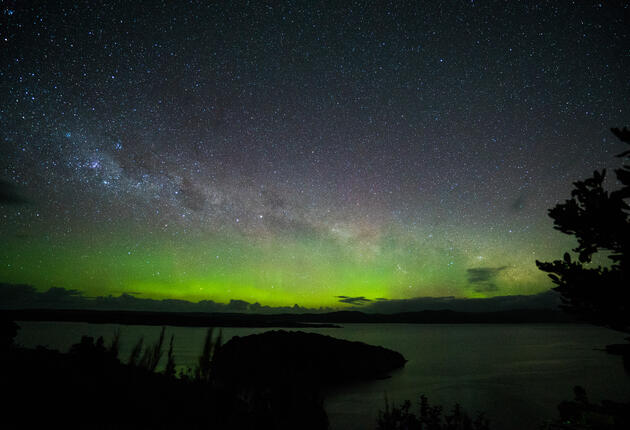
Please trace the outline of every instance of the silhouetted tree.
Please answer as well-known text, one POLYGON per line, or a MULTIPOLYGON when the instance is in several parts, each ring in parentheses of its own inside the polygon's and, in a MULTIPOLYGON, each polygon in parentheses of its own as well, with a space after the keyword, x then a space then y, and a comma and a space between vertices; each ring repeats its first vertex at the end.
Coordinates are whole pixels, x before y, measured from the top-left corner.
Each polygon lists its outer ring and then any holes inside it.
MULTIPOLYGON (((553 289, 562 294, 563 308, 590 322, 630 333, 630 207, 626 201, 630 196, 630 165, 625 165, 621 168, 615 170, 617 180, 621 185, 620 189, 610 192, 604 189, 606 170, 594 172, 593 177, 574 183, 575 188, 571 193, 571 198, 549 210, 549 215, 554 221, 554 228, 577 239, 578 245, 573 251, 578 254, 578 261, 573 260, 568 252, 564 254, 564 259, 551 262, 535 261, 539 269, 548 273, 553 282, 558 286, 553 289), (610 265, 594 267, 590 265, 593 255, 599 253, 610 260, 610 265)), ((630 144, 630 130, 611 129, 613 133, 623 142, 630 144)), ((630 154, 630 149, 616 156, 622 158, 627 158, 630 154)))

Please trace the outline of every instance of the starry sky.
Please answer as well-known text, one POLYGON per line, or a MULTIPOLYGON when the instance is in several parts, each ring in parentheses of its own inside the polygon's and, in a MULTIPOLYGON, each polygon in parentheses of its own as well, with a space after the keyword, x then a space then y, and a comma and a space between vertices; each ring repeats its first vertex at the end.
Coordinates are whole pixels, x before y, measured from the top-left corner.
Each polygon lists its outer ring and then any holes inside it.
POLYGON ((626 2, 408 1, 377 2, 357 1, 153 1, 149 2, 91 1, 1 1, 0 6, 0 176, 6 197, 0 205, 0 282, 31 284, 41 291, 56 286, 80 290, 88 296, 132 294, 143 298, 258 302, 270 306, 345 306, 370 300, 452 296, 466 298, 537 294, 552 286, 533 261, 555 259, 574 245, 573 239, 554 230, 546 209, 569 197, 573 181, 587 177, 596 169, 620 167, 613 155, 624 149, 608 129, 630 124, 630 9, 626 2))

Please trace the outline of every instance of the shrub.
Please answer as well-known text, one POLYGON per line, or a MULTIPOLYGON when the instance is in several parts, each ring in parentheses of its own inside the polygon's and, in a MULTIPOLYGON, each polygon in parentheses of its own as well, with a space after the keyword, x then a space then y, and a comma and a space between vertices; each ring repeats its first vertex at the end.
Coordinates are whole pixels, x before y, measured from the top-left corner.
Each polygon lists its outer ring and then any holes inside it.
POLYGON ((385 399, 385 411, 379 411, 377 422, 377 430, 489 430, 489 422, 485 417, 483 413, 479 413, 473 420, 459 404, 455 404, 450 413, 444 414, 442 406, 437 405, 433 406, 430 405, 426 396, 421 395, 419 405, 419 415, 410 412, 411 402, 407 399, 401 406, 397 407, 393 403, 390 407, 387 397, 385 399))

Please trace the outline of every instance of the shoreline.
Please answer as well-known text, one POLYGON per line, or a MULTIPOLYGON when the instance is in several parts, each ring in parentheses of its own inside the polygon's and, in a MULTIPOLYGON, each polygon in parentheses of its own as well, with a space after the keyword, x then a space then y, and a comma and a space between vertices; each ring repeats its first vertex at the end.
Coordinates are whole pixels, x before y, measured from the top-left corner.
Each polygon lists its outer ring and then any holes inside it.
POLYGON ((356 323, 375 324, 391 323, 410 324, 491 324, 580 323, 560 310, 519 310, 488 312, 459 312, 447 310, 435 311, 427 311, 393 314, 369 314, 356 311, 342 311, 318 314, 309 313, 301 314, 268 314, 171 312, 123 310, 59 309, 19 309, 17 310, 1 310, 0 314, 3 318, 16 321, 84 322, 98 324, 109 324, 202 327, 281 328, 340 328, 340 324, 356 323))

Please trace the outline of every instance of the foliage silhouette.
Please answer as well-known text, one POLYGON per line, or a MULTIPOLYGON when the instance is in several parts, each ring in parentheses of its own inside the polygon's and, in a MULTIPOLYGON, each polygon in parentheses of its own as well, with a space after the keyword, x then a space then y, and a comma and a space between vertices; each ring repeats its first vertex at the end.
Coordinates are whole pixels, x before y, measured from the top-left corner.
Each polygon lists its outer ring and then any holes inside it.
POLYGON ((132 350, 127 363, 130 366, 134 367, 139 365, 140 357, 142 352, 144 339, 143 337, 140 337, 135 345, 132 350))
POLYGON ((110 366, 119 363, 118 356, 118 351, 116 345, 112 344, 110 347, 106 347, 102 336, 99 336, 95 341, 93 337, 89 336, 82 336, 81 340, 79 343, 72 345, 69 351, 69 355, 74 358, 79 366, 89 366, 99 368, 97 367, 110 366))
MULTIPOLYGON (((41 347, 34 349, 14 347, 0 354, 0 379, 3 383, 3 405, 17 421, 16 428, 47 428, 51 427, 112 429, 165 428, 197 428, 287 430, 295 428, 323 430, 319 416, 325 413, 321 404, 306 405, 296 413, 286 402, 269 404, 265 398, 244 399, 229 387, 218 386, 210 377, 203 381, 188 377, 181 379, 173 378, 175 363, 172 348, 174 341, 172 335, 167 356, 167 368, 172 371, 158 373, 150 370, 161 354, 164 337, 164 332, 156 343, 142 351, 142 340, 136 343, 134 365, 124 364, 117 358, 118 339, 107 345, 103 339, 85 336, 65 354, 41 347)), ((209 368, 221 342, 220 336, 214 340, 210 329, 200 362, 209 368)), ((260 387, 260 392, 264 392, 267 387, 260 387)))
POLYGON ((175 357, 173 352, 174 336, 175 335, 171 335, 169 345, 169 349, 167 353, 167 361, 164 372, 165 376, 173 378, 176 374, 176 370, 175 357))
POLYGON ((164 340, 165 332, 165 327, 162 327, 159 338, 155 344, 145 349, 141 359, 139 363, 139 367, 143 368, 151 372, 154 372, 161 358, 163 352, 162 349, 164 340))
POLYGON ((455 404, 451 412, 444 414, 442 406, 437 405, 431 406, 426 396, 420 395, 419 410, 418 415, 410 412, 411 403, 408 399, 399 407, 389 404, 387 397, 385 399, 385 411, 379 411, 377 422, 377 430, 489 430, 489 422, 485 417, 483 413, 478 413, 474 419, 469 416, 459 404, 455 404))
MULTIPOLYGON (((15 415, 21 417, 20 428, 42 428, 60 425, 65 428, 210 428, 287 430, 297 428, 305 430, 323 430, 328 428, 328 420, 318 388, 325 375, 317 372, 313 365, 327 357, 345 356, 343 344, 347 348, 358 343, 329 338, 329 345, 313 363, 300 360, 304 349, 312 351, 311 334, 303 333, 278 335, 277 331, 261 338, 252 352, 261 347, 278 352, 275 357, 285 357, 282 363, 294 365, 295 369, 287 374, 282 373, 284 366, 272 367, 273 361, 261 361, 260 351, 232 356, 228 341, 223 347, 221 332, 215 339, 213 329, 208 329, 196 369, 181 373, 182 378, 175 378, 174 336, 170 338, 164 372, 155 372, 164 348, 165 332, 163 328, 159 338, 154 344, 146 346, 142 338, 135 344, 129 360, 124 363, 119 359, 120 332, 116 332, 110 342, 85 336, 66 353, 41 348, 30 349, 14 346, 0 356, 0 379, 9 398, 3 405, 15 415), (246 365, 259 368, 265 375, 264 379, 253 377, 246 365), (284 338, 284 349, 278 349, 279 342, 270 342, 268 336, 284 338), (224 376, 226 361, 234 362, 233 373, 224 376), (294 335, 303 340, 295 343, 294 335), (224 367, 216 367, 220 361, 224 367)), ((354 360, 353 367, 367 368, 365 364, 354 360)), ((360 360, 369 361, 370 354, 362 354, 360 360)), ((13 333, 9 323, 7 331, 13 333)))
POLYGON ((211 381, 212 374, 213 358, 220 348, 222 340, 222 332, 220 331, 215 341, 213 338, 213 328, 208 328, 206 335, 202 352, 198 360, 198 364, 195 370, 195 376, 197 381, 206 383, 211 381))
POLYGON ((120 339, 121 333, 120 329, 115 330, 115 331, 111 341, 108 349, 111 355, 112 355, 116 358, 118 358, 120 349, 120 339))
MULTIPOLYGON (((630 196, 630 165, 615 170, 617 181, 622 185, 620 189, 610 192, 605 190, 604 185, 606 170, 594 172, 593 177, 574 183, 575 188, 571 193, 571 198, 549 210, 549 215, 554 221, 554 228, 577 239, 578 245, 573 251, 578 254, 578 261, 573 260, 568 252, 564 254, 563 259, 550 262, 535 261, 539 269, 548 273, 553 282, 557 285, 554 290, 560 293, 563 302, 562 307, 566 310, 589 322, 630 333, 630 207, 626 201, 630 196), (607 266, 588 267, 594 254, 607 257, 611 263, 607 266)), ((630 144, 630 130, 611 129, 613 133, 624 143, 630 144)), ((630 156, 630 149, 616 156, 623 158, 630 156)))
MULTIPOLYGON (((159 337, 156 343, 143 349, 144 338, 140 337, 134 346, 127 361, 127 365, 144 369, 150 372, 155 372, 163 354, 163 348, 166 328, 162 327, 159 337)), ((114 351, 117 357, 118 354, 120 334, 118 330, 114 335, 110 348, 110 351, 114 351)), ((173 337, 171 337, 171 342, 169 352, 169 359, 173 362, 169 364, 173 367, 173 373, 174 371, 174 359, 172 352, 173 337)))
POLYGON ((1 317, 0 318, 0 351, 7 350, 12 347, 14 343, 14 339, 16 336, 20 327, 13 321, 7 320, 1 317))
POLYGON ((630 428, 630 403, 621 403, 605 400, 598 404, 589 402, 585 389, 580 386, 575 386, 573 390, 574 392, 574 401, 562 401, 558 406, 559 418, 550 422, 544 424, 539 428, 543 430, 624 430, 630 428))

